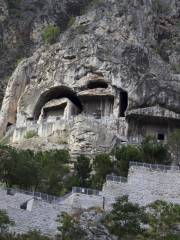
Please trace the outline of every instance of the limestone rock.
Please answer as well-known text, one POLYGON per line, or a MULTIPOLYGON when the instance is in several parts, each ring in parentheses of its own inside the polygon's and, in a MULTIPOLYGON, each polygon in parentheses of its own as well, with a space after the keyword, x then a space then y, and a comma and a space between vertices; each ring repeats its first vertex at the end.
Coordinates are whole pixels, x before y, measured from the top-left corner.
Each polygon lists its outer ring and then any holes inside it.
MULTIPOLYGON (((5 132, 8 125, 16 122, 16 127, 25 127, 27 131, 29 127, 34 122, 38 123, 39 117, 45 104, 55 99, 66 98, 71 102, 68 109, 68 114, 64 115, 63 120, 69 122, 67 129, 67 143, 72 152, 91 152, 95 150, 100 151, 104 148, 110 149, 119 141, 135 138, 140 138, 148 134, 164 134, 166 139, 169 133, 167 129, 173 130, 179 128, 180 98, 180 76, 178 58, 179 41, 180 31, 178 26, 180 6, 178 0, 168 1, 159 1, 160 7, 156 6, 155 1, 124 1, 112 0, 96 1, 86 7, 83 13, 78 10, 86 1, 65 0, 61 3, 54 0, 51 7, 48 1, 43 6, 50 11, 47 22, 52 24, 58 14, 71 10, 76 12, 77 17, 73 19, 71 26, 61 34, 57 43, 50 46, 41 47, 38 33, 45 22, 40 22, 36 18, 33 38, 37 49, 30 57, 20 63, 10 79, 4 99, 1 114, 1 135, 5 132), (150 118, 145 117, 151 107, 150 118), (52 13, 57 13, 54 18, 52 13), (55 9, 53 4, 58 5, 55 9)), ((54 127, 51 126, 52 132, 47 134, 54 134, 54 127)), ((66 22, 64 17, 61 24, 66 22)), ((42 127, 40 123, 38 130, 42 127)))

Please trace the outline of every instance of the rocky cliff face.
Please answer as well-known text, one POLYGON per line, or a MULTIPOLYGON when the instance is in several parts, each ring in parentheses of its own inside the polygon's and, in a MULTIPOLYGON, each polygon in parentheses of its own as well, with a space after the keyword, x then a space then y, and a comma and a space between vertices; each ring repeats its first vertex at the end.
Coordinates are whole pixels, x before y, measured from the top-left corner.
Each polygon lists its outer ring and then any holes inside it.
MULTIPOLYGON (((161 117, 165 117, 165 111, 169 111, 172 115, 180 112, 180 53, 180 4, 178 0, 97 0, 88 5, 86 1, 75 0, 53 1, 43 1, 43 3, 39 0, 26 3, 22 0, 18 8, 18 13, 22 16, 15 21, 13 17, 14 11, 10 11, 11 1, 1 3, 3 13, 1 18, 2 32, 5 31, 5 23, 8 27, 6 31, 12 31, 2 36, 10 36, 16 39, 7 41, 8 51, 2 50, 7 55, 13 57, 12 51, 19 51, 17 45, 23 42, 23 49, 30 57, 20 62, 9 81, 1 112, 1 136, 8 124, 16 124, 20 126, 29 121, 38 121, 42 108, 47 102, 57 98, 68 97, 82 113, 88 101, 92 103, 92 96, 99 97, 105 96, 107 103, 103 109, 103 114, 118 121, 132 112, 141 109, 145 110, 151 107, 156 107, 152 114, 156 115, 156 109, 160 107, 163 111, 161 117), (59 25, 62 30, 57 43, 50 46, 43 46, 41 37, 43 27, 49 24, 59 25), (76 15, 76 18, 72 18, 68 26, 69 15, 76 15), (97 93, 93 89, 102 89, 97 93)), ((78 144, 84 141, 79 135, 78 129, 75 139, 78 135, 78 144)), ((4 64, 9 57, 0 57, 4 64)), ((92 106, 87 109, 92 108, 91 115, 95 114, 92 106)), ((2 76, 7 72, 4 66, 2 76)), ((72 133, 69 141, 73 142, 72 133)), ((122 135, 118 130, 116 135, 122 135)), ((81 136, 87 131, 82 131, 81 136)), ((91 137, 90 142, 95 139, 91 137)))
POLYGON ((58 25, 61 29, 63 31, 68 23, 69 18, 80 14, 80 10, 87 4, 87 0, 73 0, 68 1, 64 0, 63 1, 51 0, 34 0, 30 1, 22 0, 0 0, 0 66, 1 64, 0 73, 0 103, 3 97, 5 88, 10 77, 12 73, 22 59, 32 55, 34 51, 43 45, 42 36, 42 32, 45 27, 50 24, 58 25))

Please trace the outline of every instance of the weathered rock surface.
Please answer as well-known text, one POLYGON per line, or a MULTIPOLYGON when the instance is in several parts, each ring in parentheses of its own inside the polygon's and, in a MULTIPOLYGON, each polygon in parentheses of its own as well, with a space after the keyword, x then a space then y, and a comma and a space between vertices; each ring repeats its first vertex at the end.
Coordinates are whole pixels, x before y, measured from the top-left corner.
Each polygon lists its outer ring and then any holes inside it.
MULTIPOLYGON (((102 96, 102 91, 109 91, 103 94, 108 98, 111 94, 114 98, 113 110, 111 114, 112 118, 116 120, 120 117, 120 93, 122 90, 128 93, 128 107, 126 112, 126 116, 132 111, 136 111, 141 108, 145 109, 151 107, 163 108, 163 111, 172 111, 171 115, 180 113, 180 73, 179 64, 180 30, 179 26, 180 16, 180 5, 178 0, 161 0, 157 1, 143 0, 129 0, 123 1, 115 0, 93 1, 92 5, 87 7, 83 12, 78 11, 85 1, 72 0, 70 1, 59 2, 54 1, 51 5, 48 1, 44 3, 43 15, 46 20, 42 21, 41 11, 37 13, 31 33, 35 37, 31 40, 34 44, 35 48, 30 48, 33 55, 20 63, 9 81, 2 107, 1 118, 1 136, 6 130, 7 123, 13 124, 22 125, 29 120, 37 120, 42 108, 46 103, 54 98, 66 97, 73 101, 83 111, 80 101, 83 102, 81 92, 87 90, 89 82, 102 82, 108 86, 101 86, 102 90, 101 93, 86 93, 86 96, 102 96), (51 46, 42 47, 39 33, 41 32, 42 27, 48 23, 58 23, 61 25, 65 24, 67 18, 58 18, 59 14, 67 9, 74 12, 78 15, 72 24, 66 31, 61 34, 57 43, 51 46)), ((89 144, 88 139, 92 142, 98 143, 99 133, 94 135, 94 129, 90 131, 83 127, 77 130, 77 125, 72 129, 72 133, 69 141, 73 143, 69 147, 77 145, 75 151, 89 144)), ((34 17, 35 11, 33 7, 40 4, 39 0, 33 2, 31 13, 34 17)), ((155 109, 153 115, 159 117, 155 109)), ((117 131, 116 136, 121 134, 117 131)), ((89 150, 93 148, 92 143, 89 150)))
POLYGON ((97 210, 91 210, 83 212, 80 216, 79 221, 81 229, 82 229, 85 231, 86 235, 84 238, 84 239, 89 240, 111 240, 115 239, 108 231, 101 222, 104 217, 105 213, 102 212, 97 210))
POLYGON ((56 0, 32 0, 28 1, 24 0, 0 0, 0 66, 1 64, 0 73, 0 102, 1 104, 7 82, 11 75, 13 71, 21 60, 26 57, 31 56, 35 50, 44 44, 42 40, 42 33, 45 27, 49 25, 58 25, 62 31, 63 31, 67 24, 70 17, 75 16, 80 14, 80 10, 87 4, 88 0, 64 0, 60 1, 56 0))

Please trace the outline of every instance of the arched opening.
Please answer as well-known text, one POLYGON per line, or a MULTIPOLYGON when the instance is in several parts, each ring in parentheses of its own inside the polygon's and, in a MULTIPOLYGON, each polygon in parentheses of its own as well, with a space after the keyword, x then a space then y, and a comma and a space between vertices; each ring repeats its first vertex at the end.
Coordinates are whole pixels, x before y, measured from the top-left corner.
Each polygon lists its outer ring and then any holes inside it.
POLYGON ((120 94, 120 117, 125 117, 125 113, 127 109, 128 105, 128 93, 125 91, 121 89, 120 94))
MULTIPOLYGON (((38 120, 39 117, 41 113, 41 111, 43 107, 48 102, 54 99, 58 99, 65 98, 69 99, 76 107, 78 111, 75 112, 79 113, 82 112, 82 106, 81 102, 77 96, 72 90, 65 86, 61 86, 57 87, 54 87, 49 90, 45 92, 40 96, 38 101, 35 107, 33 116, 34 118, 34 120, 38 120)), ((63 111, 63 105, 61 105, 60 109, 56 107, 53 108, 55 109, 51 109, 52 111, 56 110, 61 111, 63 111)), ((50 110, 49 108, 48 110, 50 110)))
POLYGON ((108 84, 107 83, 103 81, 97 81, 99 80, 95 81, 89 81, 87 85, 88 90, 89 89, 102 88, 108 88, 108 84))

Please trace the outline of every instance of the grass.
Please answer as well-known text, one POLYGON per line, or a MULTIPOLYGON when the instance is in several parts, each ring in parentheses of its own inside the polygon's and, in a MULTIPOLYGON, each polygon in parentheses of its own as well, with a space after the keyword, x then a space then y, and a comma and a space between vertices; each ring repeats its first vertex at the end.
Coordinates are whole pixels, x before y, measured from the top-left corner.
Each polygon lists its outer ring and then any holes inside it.
POLYGON ((26 139, 30 139, 34 137, 38 137, 38 136, 37 132, 33 130, 28 130, 30 131, 27 131, 24 137, 26 139))
POLYGON ((50 25, 46 27, 43 32, 42 37, 44 42, 48 44, 52 44, 56 42, 58 37, 60 33, 60 28, 57 26, 50 25))

